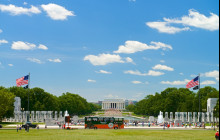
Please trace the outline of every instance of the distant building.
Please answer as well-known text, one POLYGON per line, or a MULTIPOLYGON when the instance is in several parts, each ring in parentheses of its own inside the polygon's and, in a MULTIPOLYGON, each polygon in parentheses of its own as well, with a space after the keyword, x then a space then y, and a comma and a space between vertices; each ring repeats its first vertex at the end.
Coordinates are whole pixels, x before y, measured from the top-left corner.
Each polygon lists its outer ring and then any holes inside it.
POLYGON ((14 108, 14 112, 20 112, 21 110, 21 98, 19 97, 15 97, 14 108))
POLYGON ((207 103, 207 112, 213 112, 213 110, 217 103, 218 99, 219 98, 208 98, 207 103))
POLYGON ((138 101, 130 100, 125 100, 125 106, 131 105, 131 104, 135 105, 137 102, 138 101))
POLYGON ((98 101, 98 105, 102 105, 102 101, 98 101))
POLYGON ((106 100, 102 101, 102 109, 105 110, 113 109, 120 110, 125 110, 125 101, 122 99, 104 99, 106 100))

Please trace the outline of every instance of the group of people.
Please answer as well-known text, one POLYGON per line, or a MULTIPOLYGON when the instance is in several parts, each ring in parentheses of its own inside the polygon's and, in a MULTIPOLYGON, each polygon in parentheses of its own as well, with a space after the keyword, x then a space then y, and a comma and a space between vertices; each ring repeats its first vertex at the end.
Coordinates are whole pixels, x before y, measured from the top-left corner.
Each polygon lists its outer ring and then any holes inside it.
MULTIPOLYGON (((20 130, 22 130, 22 125, 17 125, 17 132, 20 130)), ((27 125, 29 124, 25 125, 25 131, 29 132, 29 125, 27 125)))
MULTIPOLYGON (((18 133, 19 130, 22 130, 22 125, 17 125, 16 129, 18 133)), ((25 131, 29 132, 29 125, 27 125, 29 124, 25 125, 24 129, 25 127, 25 131)), ((37 125, 36 128, 39 129, 39 125, 37 125)))

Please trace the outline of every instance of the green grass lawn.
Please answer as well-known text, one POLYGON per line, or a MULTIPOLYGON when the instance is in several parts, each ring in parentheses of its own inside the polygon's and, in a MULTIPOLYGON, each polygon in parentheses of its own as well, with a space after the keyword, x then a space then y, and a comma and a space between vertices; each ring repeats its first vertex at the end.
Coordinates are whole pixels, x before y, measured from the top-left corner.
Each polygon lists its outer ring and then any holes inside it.
POLYGON ((117 139, 124 140, 177 140, 210 140, 215 139, 214 136, 215 132, 212 130, 142 130, 132 129, 110 130, 99 130, 101 129, 95 130, 91 129, 91 130, 84 129, 80 130, 66 130, 50 129, 46 130, 42 129, 38 130, 34 129, 30 129, 29 133, 24 131, 26 130, 22 130, 18 132, 17 133, 15 129, 11 130, 0 130, 0 140, 54 140, 59 140, 57 139, 66 140, 119 140, 117 139))

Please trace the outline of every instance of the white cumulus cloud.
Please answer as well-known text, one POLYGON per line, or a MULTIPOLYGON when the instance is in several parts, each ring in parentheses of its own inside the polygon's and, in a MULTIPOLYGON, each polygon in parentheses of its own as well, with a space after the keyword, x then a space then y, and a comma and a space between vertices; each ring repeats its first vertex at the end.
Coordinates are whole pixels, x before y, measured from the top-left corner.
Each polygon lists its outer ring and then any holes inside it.
POLYGON ((160 49, 167 50, 172 50, 172 46, 159 42, 153 42, 152 40, 151 45, 147 45, 147 44, 136 41, 127 41, 126 40, 125 45, 123 45, 119 46, 118 50, 113 52, 116 53, 124 53, 129 54, 138 52, 146 50, 156 50, 160 49))
POLYGON ((24 14, 29 15, 42 13, 41 12, 39 9, 39 8, 36 7, 31 5, 31 6, 30 8, 18 7, 14 5, 10 4, 8 5, 4 5, 0 4, 0 10, 3 12, 8 12, 12 15, 20 15, 24 14))
POLYGON ((174 85, 185 85, 191 80, 186 79, 183 81, 171 81, 173 82, 169 81, 162 81, 161 84, 174 85))
POLYGON ((130 70, 124 71, 125 74, 128 74, 142 76, 160 76, 165 74, 165 73, 157 71, 149 70, 148 73, 141 73, 141 72, 137 70, 136 71, 130 70))
POLYGON ((16 50, 32 50, 37 46, 35 44, 27 43, 29 42, 16 41, 15 43, 14 41, 11 47, 11 49, 16 50))
POLYGON ((109 74, 112 74, 112 72, 109 72, 104 70, 100 70, 95 73, 109 74))
POLYGON ((13 43, 11 47, 11 49, 16 50, 31 50, 38 49, 47 50, 48 48, 44 45, 41 44, 37 47, 35 44, 21 41, 17 41, 13 42, 13 43))
POLYGON ((129 63, 135 64, 132 58, 128 57, 126 57, 125 60, 128 64, 129 63))
POLYGON ((170 71, 174 71, 174 68, 164 65, 158 64, 159 65, 155 65, 152 69, 157 70, 163 70, 170 71))
POLYGON ((50 4, 44 5, 44 4, 40 6, 44 9, 43 10, 47 12, 47 14, 51 19, 56 20, 66 20, 68 16, 75 16, 74 12, 72 11, 70 11, 59 5, 52 3, 48 3, 50 4))
POLYGON ((94 83, 97 81, 95 80, 88 79, 87 82, 94 83))
POLYGON ((146 75, 151 76, 160 76, 165 74, 165 73, 157 71, 149 70, 148 74, 146 75))
POLYGON ((40 60, 35 58, 27 58, 28 61, 40 64, 44 63, 40 60))
POLYGON ((200 84, 203 85, 215 85, 217 83, 215 81, 207 80, 205 81, 204 81, 200 84))
POLYGON ((63 62, 61 60, 57 58, 58 59, 48 59, 49 62, 59 63, 63 62))
POLYGON ((11 64, 8 64, 8 66, 13 67, 15 65, 11 64))
POLYGON ((38 47, 38 49, 47 50, 49 49, 44 45, 40 44, 38 47))
POLYGON ((152 22, 147 22, 146 25, 157 30, 162 33, 174 34, 179 32, 184 31, 190 30, 190 28, 188 27, 183 27, 181 28, 172 26, 169 24, 175 24, 185 26, 189 26, 203 29, 211 31, 219 30, 219 16, 213 13, 210 13, 210 16, 208 17, 203 14, 202 14, 195 10, 191 9, 189 10, 189 14, 180 18, 172 18, 174 19, 168 18, 163 18, 164 21, 152 22))
POLYGON ((140 81, 132 81, 133 84, 142 84, 142 82, 140 81))
POLYGON ((210 13, 210 16, 208 17, 204 15, 199 13, 198 11, 191 9, 189 10, 189 14, 188 16, 184 16, 180 19, 174 19, 164 18, 165 21, 170 23, 174 23, 186 25, 195 27, 204 29, 212 31, 219 30, 219 16, 213 13, 210 13))
POLYGON ((96 66, 101 65, 106 65, 110 63, 125 63, 125 61, 123 61, 123 59, 118 55, 112 54, 114 55, 110 54, 99 54, 98 56, 92 55, 88 55, 84 57, 84 61, 88 61, 87 60, 92 64, 96 66))
POLYGON ((168 25, 170 24, 166 22, 148 22, 145 24, 151 28, 156 29, 161 33, 164 33, 173 34, 183 31, 191 30, 189 29, 191 28, 187 27, 181 28, 168 25))
POLYGON ((130 70, 124 71, 125 74, 128 74, 142 76, 147 76, 147 73, 141 73, 141 72, 137 70, 136 71, 130 70))
POLYGON ((7 42, 9 41, 2 39, 4 40, 0 40, 0 45, 3 44, 9 43, 7 42))
POLYGON ((203 74, 202 75, 202 76, 215 78, 218 82, 219 80, 219 71, 218 70, 214 70, 214 71, 207 72, 203 74))

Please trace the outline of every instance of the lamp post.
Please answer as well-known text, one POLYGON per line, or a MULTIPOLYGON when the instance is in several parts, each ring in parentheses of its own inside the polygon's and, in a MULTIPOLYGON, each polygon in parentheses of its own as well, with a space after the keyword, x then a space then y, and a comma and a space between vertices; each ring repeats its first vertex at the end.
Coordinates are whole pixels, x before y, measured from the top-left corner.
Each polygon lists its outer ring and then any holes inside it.
POLYGON ((23 116, 24 108, 21 108, 22 116, 22 126, 23 124, 23 116))

